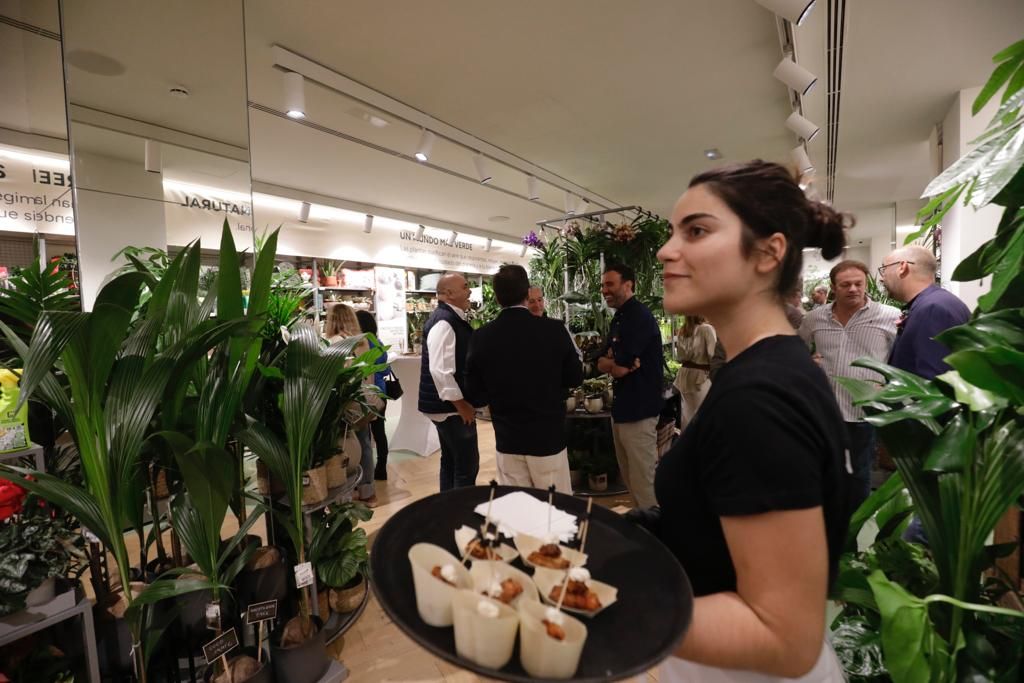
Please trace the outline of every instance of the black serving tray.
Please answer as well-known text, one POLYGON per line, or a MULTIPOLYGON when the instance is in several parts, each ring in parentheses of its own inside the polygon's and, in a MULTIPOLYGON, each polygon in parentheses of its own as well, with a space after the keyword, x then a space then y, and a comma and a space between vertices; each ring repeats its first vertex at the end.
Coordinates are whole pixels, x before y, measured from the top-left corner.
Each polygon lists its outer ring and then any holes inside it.
MULTIPOLYGON (((613 681, 643 673, 670 655, 680 643, 692 618, 693 596, 688 579, 675 557, 652 535, 605 508, 594 505, 585 550, 589 557, 587 566, 593 578, 618 588, 618 600, 593 618, 580 618, 589 631, 578 669, 572 681, 613 681)), ((436 494, 406 506, 387 521, 376 536, 370 557, 372 586, 384 611, 402 631, 430 652, 462 668, 490 677, 510 681, 534 681, 520 666, 518 636, 511 661, 500 670, 485 668, 456 655, 453 628, 428 626, 418 615, 411 569, 407 554, 410 547, 419 542, 433 543, 458 556, 453 531, 464 524, 478 529, 483 519, 472 510, 489 497, 489 487, 476 486, 436 494)), ((582 518, 587 501, 557 493, 554 500, 556 507, 582 518)), ((519 489, 546 501, 547 491, 498 486, 496 498, 519 489)), ((517 559, 513 564, 529 574, 533 572, 517 559)))

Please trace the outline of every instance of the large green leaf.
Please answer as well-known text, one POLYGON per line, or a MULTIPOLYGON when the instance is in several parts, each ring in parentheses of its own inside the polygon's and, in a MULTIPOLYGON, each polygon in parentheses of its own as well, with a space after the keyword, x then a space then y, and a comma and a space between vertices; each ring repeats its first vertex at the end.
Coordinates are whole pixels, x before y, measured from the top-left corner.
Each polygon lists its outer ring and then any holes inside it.
POLYGON ((1001 64, 994 70, 989 79, 982 88, 972 105, 972 114, 977 115, 994 95, 1009 81, 1012 75, 1017 69, 1020 63, 1018 59, 1012 58, 1001 64))
POLYGON ((957 371, 951 370, 936 377, 936 379, 945 383, 953 388, 957 401, 968 406, 972 411, 979 412, 1005 407, 1007 403, 1005 398, 974 386, 962 378, 957 371))
POLYGON ((20 395, 17 409, 32 395, 36 388, 50 373, 54 365, 69 342, 85 328, 90 314, 70 312, 47 312, 42 315, 35 328, 28 346, 21 355, 24 365, 24 369, 20 382, 20 395))
POLYGON ((996 236, 984 243, 971 254, 957 265, 952 276, 953 280, 962 282, 980 279, 992 273, 1002 261, 1012 260, 1015 249, 1020 240, 1020 228, 1024 226, 1024 211, 1016 211, 1006 210, 1003 215, 996 236))
POLYGON ((976 180, 979 174, 988 167, 992 160, 1015 136, 1019 131, 1020 125, 1016 124, 1008 127, 1000 133, 982 141, 970 151, 955 162, 945 171, 932 181, 925 190, 923 196, 928 197, 943 193, 960 184, 976 180))
POLYGON ((1008 309, 980 315, 968 323, 948 329, 936 336, 937 340, 946 345, 953 351, 970 350, 983 350, 994 345, 1007 346, 1013 348, 1024 348, 1024 309, 1008 309))
POLYGON ((975 386, 1006 398, 1016 405, 1024 404, 1024 353, 1011 348, 998 346, 980 350, 967 350, 955 352, 946 358, 946 362, 957 371, 967 381, 975 386))
POLYGON ((971 421, 961 412, 947 423, 943 431, 933 445, 925 464, 925 470, 932 472, 962 472, 968 464, 971 452, 975 446, 975 435, 971 421))
POLYGON ((869 575, 868 580, 882 616, 882 643, 888 669, 895 683, 928 683, 934 680, 933 673, 945 672, 948 668, 949 660, 948 646, 936 632, 929 618, 927 607, 923 600, 910 594, 900 586, 888 580, 880 570, 869 575))
POLYGON ((894 473, 863 502, 850 518, 846 539, 845 547, 847 551, 857 551, 857 539, 865 523, 874 516, 883 506, 902 491, 904 487, 901 475, 894 473))

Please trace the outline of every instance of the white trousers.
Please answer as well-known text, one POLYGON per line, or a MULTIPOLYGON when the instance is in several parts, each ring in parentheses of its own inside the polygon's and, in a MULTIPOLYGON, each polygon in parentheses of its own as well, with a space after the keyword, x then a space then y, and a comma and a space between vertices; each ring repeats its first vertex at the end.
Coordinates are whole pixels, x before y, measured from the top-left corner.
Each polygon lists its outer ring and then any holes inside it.
POLYGON ((822 650, 818 661, 810 672, 798 678, 787 678, 752 672, 717 668, 705 666, 674 657, 665 660, 658 669, 658 683, 844 683, 846 679, 839 662, 827 639, 823 643, 822 650))
POLYGON ((509 454, 496 452, 497 479, 500 485, 530 487, 545 490, 554 483, 557 492, 572 495, 572 490, 567 455, 567 451, 564 449, 557 454, 546 456, 536 456, 509 454))

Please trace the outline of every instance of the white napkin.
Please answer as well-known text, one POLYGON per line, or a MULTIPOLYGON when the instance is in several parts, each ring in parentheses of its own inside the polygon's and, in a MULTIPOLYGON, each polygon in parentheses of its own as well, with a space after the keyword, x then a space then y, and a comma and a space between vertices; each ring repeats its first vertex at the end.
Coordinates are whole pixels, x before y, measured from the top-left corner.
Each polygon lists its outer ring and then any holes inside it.
MULTIPOLYGON (((500 532, 508 537, 523 533, 543 539, 548 533, 548 504, 522 491, 518 491, 496 498, 491 505, 491 521, 497 524, 500 532)), ((555 507, 551 511, 551 533, 556 534, 563 543, 573 538, 577 530, 577 517, 555 507)), ((487 516, 488 502, 483 502, 475 508, 475 512, 482 516, 487 516)))

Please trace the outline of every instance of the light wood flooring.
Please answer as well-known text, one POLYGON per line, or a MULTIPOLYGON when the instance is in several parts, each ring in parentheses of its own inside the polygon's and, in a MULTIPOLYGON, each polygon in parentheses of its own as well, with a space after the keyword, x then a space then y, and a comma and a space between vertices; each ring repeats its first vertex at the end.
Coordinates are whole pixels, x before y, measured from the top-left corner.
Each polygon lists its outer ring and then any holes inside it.
MULTIPOLYGON (((384 613, 373 595, 359 620, 341 638, 331 645, 331 654, 343 662, 351 673, 349 681, 353 683, 372 683, 418 681, 472 683, 489 680, 453 666, 422 649, 400 631, 384 613)), ((389 461, 389 480, 377 483, 377 495, 381 503, 375 510, 373 518, 365 525, 371 540, 371 551, 375 533, 391 516, 408 504, 438 491, 439 452, 425 458, 397 455, 389 461)), ((478 430, 481 465, 477 483, 486 483, 495 477, 495 450, 493 430, 489 422, 479 421, 478 430)), ((622 505, 625 498, 596 498, 595 501, 610 506, 622 505)), ((647 680, 657 680, 652 671, 647 680)))

